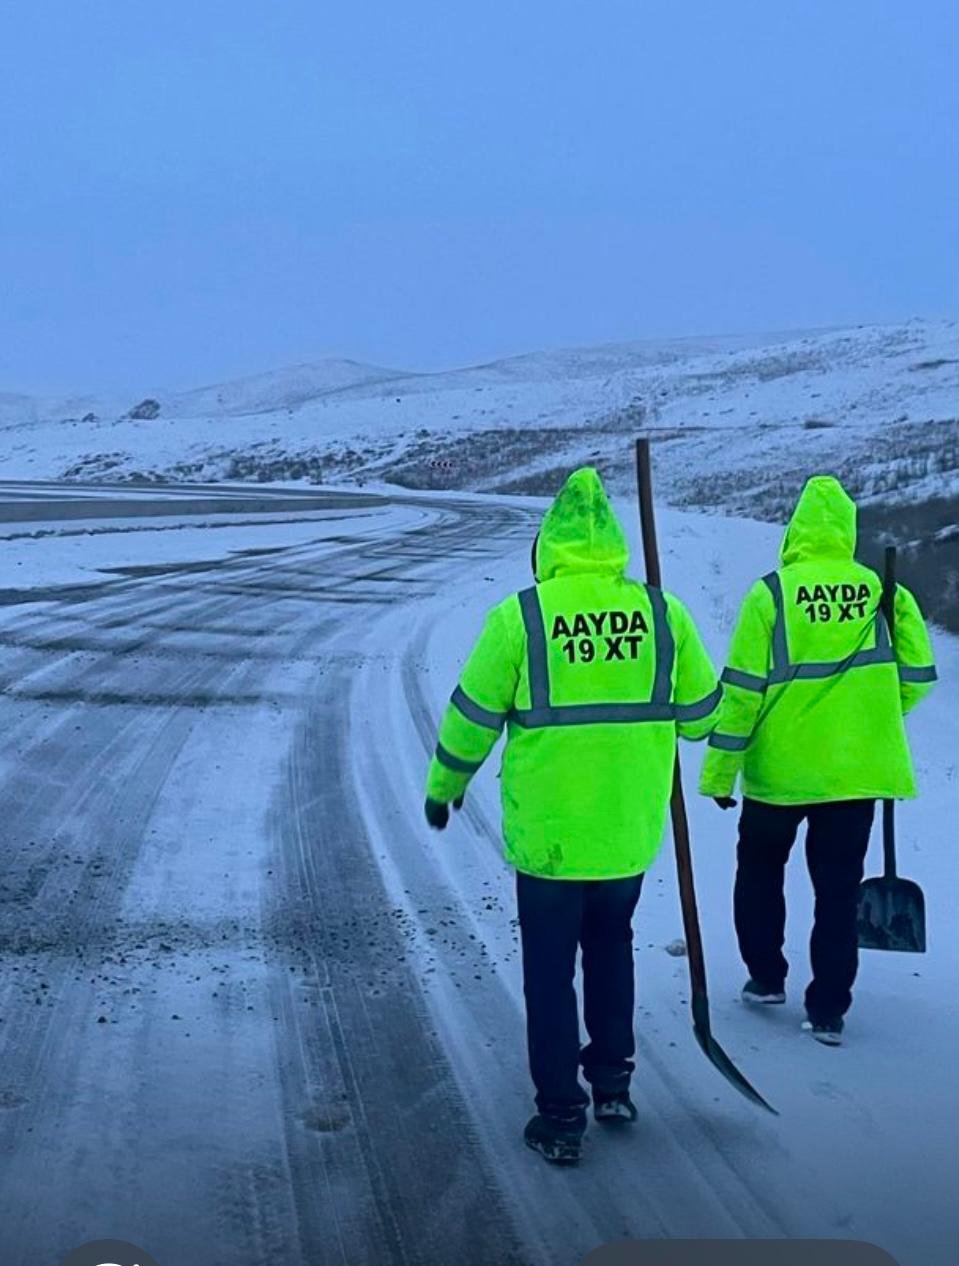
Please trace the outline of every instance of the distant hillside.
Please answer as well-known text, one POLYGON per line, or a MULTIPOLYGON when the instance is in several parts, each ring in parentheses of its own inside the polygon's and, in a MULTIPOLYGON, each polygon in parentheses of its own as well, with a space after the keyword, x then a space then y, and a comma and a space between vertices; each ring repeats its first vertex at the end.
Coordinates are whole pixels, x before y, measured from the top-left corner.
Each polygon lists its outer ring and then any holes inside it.
MULTIPOLYGON (((631 437, 643 430, 655 438, 659 495, 677 505, 779 520, 791 506, 806 476, 817 471, 836 472, 873 515, 864 519, 878 532, 942 530, 959 486, 959 325, 915 320, 903 324, 773 335, 677 339, 543 352, 427 375, 330 358, 176 394, 146 389, 125 399, 90 396, 41 400, 13 392, 0 396, 0 477, 135 480, 233 480, 392 483, 408 487, 551 493, 569 469, 586 461, 598 465, 616 491, 633 483, 631 437), (905 511, 895 520, 877 521, 892 506, 914 506, 907 530, 905 511), (938 508, 923 528, 925 506, 938 508)), ((932 568, 953 566, 954 540, 948 532, 925 550, 932 568)), ((933 607, 951 610, 958 605, 949 579, 943 586, 929 585, 933 607)))
POLYGON ((353 388, 363 388, 407 378, 404 372, 344 359, 327 359, 319 362, 296 365, 280 370, 263 373, 174 395, 166 401, 166 412, 170 417, 235 416, 297 409, 311 402, 353 388))

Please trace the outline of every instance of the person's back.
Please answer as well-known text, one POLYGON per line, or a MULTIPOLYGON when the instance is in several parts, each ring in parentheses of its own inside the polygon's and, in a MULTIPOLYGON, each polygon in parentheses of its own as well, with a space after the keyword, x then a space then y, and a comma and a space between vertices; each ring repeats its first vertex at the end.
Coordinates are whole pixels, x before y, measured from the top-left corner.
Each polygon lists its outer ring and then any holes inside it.
POLYGON ((688 618, 674 598, 620 574, 553 570, 546 547, 540 568, 550 577, 516 598, 528 652, 522 657, 502 775, 504 822, 508 859, 529 873, 577 878, 612 878, 645 870, 658 849, 663 829, 675 748, 676 722, 681 718, 688 729, 709 716, 718 704, 711 667, 701 660, 697 677, 684 683, 693 696, 685 705, 674 697, 675 629, 682 635, 688 618))
POLYGON ((502 601, 490 614, 445 715, 426 790, 435 800, 455 799, 490 749, 505 721, 508 730, 501 782, 507 859, 526 873, 570 879, 613 878, 645 871, 659 849, 666 818, 677 732, 689 738, 705 738, 719 703, 714 671, 685 606, 673 596, 625 576, 629 548, 595 471, 585 468, 572 474, 545 518, 536 545, 536 584, 502 601))
POLYGON ((727 807, 741 771, 744 795, 735 902, 740 948, 752 976, 743 993, 747 1000, 782 1001, 787 964, 782 954, 784 917, 783 869, 801 820, 808 820, 807 854, 817 894, 817 913, 812 945, 814 978, 805 998, 809 1019, 821 1040, 838 1041, 856 972, 855 904, 876 799, 912 798, 917 791, 902 717, 936 680, 928 634, 913 595, 901 585, 895 591, 894 646, 882 605, 882 582, 874 572, 856 561, 856 507, 835 478, 817 476, 807 483, 785 535, 781 551, 782 566, 755 583, 742 607, 723 676, 724 700, 703 768, 699 789, 727 807))
POLYGON ((808 482, 783 540, 781 568, 756 583, 746 599, 732 643, 724 679, 727 695, 705 765, 701 789, 707 795, 728 795, 741 764, 745 795, 768 803, 801 804, 859 798, 894 798, 915 796, 915 784, 902 717, 935 678, 928 638, 913 595, 901 585, 896 590, 896 655, 882 610, 882 584, 876 573, 854 560, 856 542, 855 507, 835 479, 820 476, 808 482))
POLYGON ((538 1111, 527 1127, 525 1141, 552 1161, 567 1162, 577 1157, 588 1098, 578 1081, 579 1066, 592 1087, 595 1116, 601 1120, 629 1120, 636 1114, 628 1094, 634 1048, 631 922, 644 874, 660 848, 670 793, 677 734, 700 739, 709 732, 722 693, 690 615, 677 598, 625 576, 628 553, 625 538, 596 471, 588 467, 572 473, 543 520, 534 551, 535 583, 494 607, 453 691, 427 778, 426 817, 439 830, 448 820, 447 802, 457 804, 505 725, 508 734, 501 777, 506 857, 516 868, 530 1060, 538 1111), (582 949, 585 1019, 591 1041, 581 1051, 573 979, 578 948, 582 949))

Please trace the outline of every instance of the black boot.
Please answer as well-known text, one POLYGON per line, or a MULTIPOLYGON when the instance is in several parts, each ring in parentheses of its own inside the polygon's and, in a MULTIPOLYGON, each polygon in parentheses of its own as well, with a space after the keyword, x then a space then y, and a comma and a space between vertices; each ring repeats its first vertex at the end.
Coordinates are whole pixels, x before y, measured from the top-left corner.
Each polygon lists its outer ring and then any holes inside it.
POLYGON ((842 1017, 815 1017, 810 1015, 801 1027, 805 1030, 809 1031, 816 1040, 825 1045, 832 1046, 841 1046, 844 1023, 842 1017))
POLYGON ((741 996, 744 1002, 754 1005, 782 1004, 787 1000, 783 984, 759 982, 750 977, 743 988, 741 996))
POLYGON ((524 1140, 529 1147, 538 1152, 549 1162, 558 1165, 574 1165, 580 1160, 581 1142, 585 1127, 584 1114, 578 1114, 567 1117, 557 1117, 538 1114, 530 1119, 524 1131, 524 1140))
POLYGON ((593 1109, 594 1117, 597 1122, 610 1123, 631 1123, 636 1121, 638 1117, 638 1112, 627 1091, 609 1094, 593 1091, 593 1109))

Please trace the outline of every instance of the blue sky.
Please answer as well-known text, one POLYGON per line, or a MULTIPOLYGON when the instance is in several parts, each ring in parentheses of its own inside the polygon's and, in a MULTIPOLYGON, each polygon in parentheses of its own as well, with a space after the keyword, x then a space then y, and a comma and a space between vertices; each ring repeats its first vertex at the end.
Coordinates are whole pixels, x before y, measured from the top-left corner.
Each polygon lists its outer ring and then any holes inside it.
POLYGON ((259 1, 6 0, 0 11, 0 390, 191 385, 334 353, 414 369, 440 368, 537 348, 689 333, 735 332, 959 314, 959 5, 941 0, 909 5, 888 0, 806 0, 801 4, 619 0, 452 3, 448 0, 259 1))

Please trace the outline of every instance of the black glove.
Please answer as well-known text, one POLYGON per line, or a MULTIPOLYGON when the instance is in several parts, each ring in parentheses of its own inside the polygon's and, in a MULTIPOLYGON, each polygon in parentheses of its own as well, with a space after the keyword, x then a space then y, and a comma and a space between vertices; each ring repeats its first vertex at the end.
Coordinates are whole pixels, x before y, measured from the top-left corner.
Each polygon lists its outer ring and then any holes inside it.
MULTIPOLYGON (((437 830, 445 829, 449 820, 449 807, 448 803, 434 800, 428 797, 425 802, 424 810, 426 819, 430 826, 437 830)), ((461 795, 452 802, 454 807, 457 811, 462 807, 465 796, 461 795)))
POLYGON ((713 797, 714 801, 721 809, 726 810, 736 807, 737 801, 731 797, 726 796, 722 797, 713 797))

